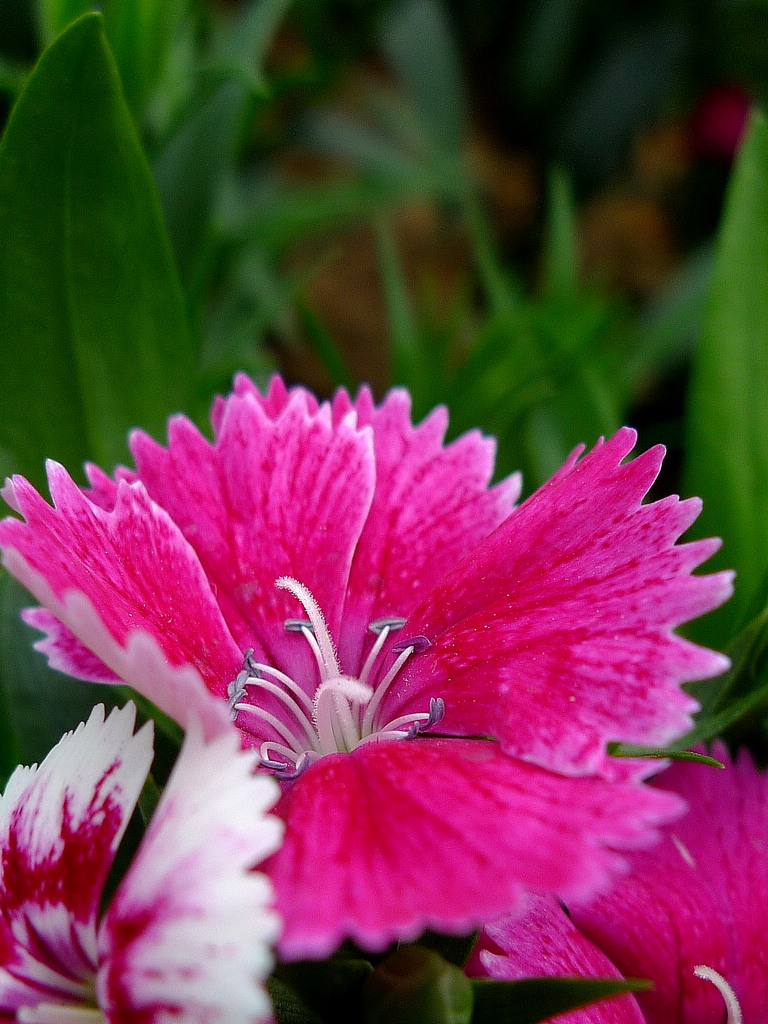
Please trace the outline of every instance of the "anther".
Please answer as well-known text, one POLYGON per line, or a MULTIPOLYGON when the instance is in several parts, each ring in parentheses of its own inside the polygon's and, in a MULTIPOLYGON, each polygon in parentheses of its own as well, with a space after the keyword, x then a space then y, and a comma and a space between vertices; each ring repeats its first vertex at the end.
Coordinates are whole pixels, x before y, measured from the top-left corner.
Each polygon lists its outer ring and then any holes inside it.
POLYGON ((290 632, 303 633, 304 629, 314 634, 314 627, 310 621, 298 619, 286 619, 284 625, 285 631, 290 632))
POLYGON ((417 635, 407 639, 397 641, 392 647, 392 652, 401 652, 409 648, 413 649, 412 653, 420 653, 426 650, 432 646, 432 642, 424 635, 417 635))
POLYGON ((411 739, 415 738, 418 734, 430 728, 441 721, 444 717, 445 713, 445 703, 443 699, 432 697, 430 701, 429 715, 426 721, 416 721, 409 727, 407 738, 411 739))
POLYGON ((368 630, 378 636, 384 629, 388 627, 390 632, 401 629, 407 622, 406 618, 391 616, 393 617, 384 617, 369 623, 368 630))

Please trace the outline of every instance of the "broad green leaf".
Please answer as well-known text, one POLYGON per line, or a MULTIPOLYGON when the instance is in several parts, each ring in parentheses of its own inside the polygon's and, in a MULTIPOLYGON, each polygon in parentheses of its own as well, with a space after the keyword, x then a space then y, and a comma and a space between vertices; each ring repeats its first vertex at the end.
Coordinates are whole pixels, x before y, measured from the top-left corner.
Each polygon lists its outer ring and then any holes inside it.
POLYGON ((100 15, 87 15, 73 24, 43 55, 13 111, 0 147, 0 319, 4 334, 0 352, 0 376, 5 386, 0 412, 0 443, 15 459, 19 469, 40 482, 43 455, 51 456, 74 468, 88 457, 108 466, 126 457, 126 431, 135 424, 162 434, 167 413, 186 405, 195 353, 152 179, 121 92, 116 67, 106 44, 100 15))
POLYGON ((630 979, 558 978, 547 977, 514 981, 497 981, 478 979, 473 980, 475 1008, 471 1024, 538 1024, 562 1013, 620 994, 645 990, 651 987, 649 982, 630 979))
POLYGON ((768 564, 768 282, 768 122, 757 112, 736 163, 727 196, 723 223, 719 237, 711 297, 694 366, 688 405, 685 492, 703 497, 704 510, 696 526, 696 534, 722 536, 724 548, 708 566, 736 568, 738 577, 736 595, 722 610, 707 617, 697 635, 717 646, 728 641, 749 605, 768 564))
POLYGON ((473 1005, 473 986, 465 974, 434 951, 419 945, 399 947, 377 966, 364 984, 362 1024, 471 1024, 473 1005))

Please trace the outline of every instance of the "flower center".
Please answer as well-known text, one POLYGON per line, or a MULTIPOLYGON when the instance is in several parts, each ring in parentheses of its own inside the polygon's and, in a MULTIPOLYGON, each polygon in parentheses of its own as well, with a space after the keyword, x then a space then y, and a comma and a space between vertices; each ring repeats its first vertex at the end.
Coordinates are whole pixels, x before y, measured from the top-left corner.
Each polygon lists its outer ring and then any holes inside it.
POLYGON ((304 608, 308 621, 293 619, 286 620, 285 630, 301 633, 312 650, 319 672, 319 680, 312 699, 300 684, 278 669, 254 660, 252 650, 246 652, 242 670, 228 686, 229 703, 235 720, 240 728, 250 732, 249 721, 256 728, 261 722, 270 725, 282 739, 262 741, 260 748, 261 765, 285 779, 294 778, 312 762, 327 754, 351 751, 366 743, 413 738, 442 719, 445 709, 442 698, 430 698, 429 711, 399 716, 387 722, 381 720, 382 699, 411 656, 431 646, 425 636, 417 636, 392 645, 397 657, 375 686, 370 682, 381 672, 381 655, 389 634, 406 624, 402 618, 381 619, 368 626, 377 637, 358 676, 342 673, 336 648, 319 605, 306 586, 286 575, 276 580, 276 586, 293 594, 304 608), (269 693, 289 711, 287 722, 260 705, 259 696, 269 693))

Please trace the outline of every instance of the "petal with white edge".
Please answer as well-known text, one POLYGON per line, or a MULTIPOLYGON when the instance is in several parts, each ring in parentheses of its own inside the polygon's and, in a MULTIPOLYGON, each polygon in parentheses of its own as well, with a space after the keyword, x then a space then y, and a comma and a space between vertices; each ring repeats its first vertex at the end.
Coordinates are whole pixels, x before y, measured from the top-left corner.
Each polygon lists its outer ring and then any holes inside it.
POLYGON ((272 888, 265 876, 251 869, 279 846, 283 823, 267 813, 278 797, 277 783, 264 775, 254 775, 255 754, 241 751, 235 730, 205 745, 197 728, 187 735, 176 765, 139 850, 105 916, 99 935, 98 999, 111 1024, 164 1021, 172 1017, 206 1024, 262 1021, 271 1015, 270 1003, 262 982, 273 966, 270 948, 279 935, 279 919, 271 908, 272 888))
POLYGON ((0 1014, 59 996, 64 1000, 81 998, 89 991, 96 960, 96 919, 104 882, 150 767, 152 756, 152 727, 149 723, 134 735, 135 707, 131 704, 111 712, 105 722, 103 705, 96 706, 87 722, 63 737, 38 767, 15 769, 0 801, 0 1014))

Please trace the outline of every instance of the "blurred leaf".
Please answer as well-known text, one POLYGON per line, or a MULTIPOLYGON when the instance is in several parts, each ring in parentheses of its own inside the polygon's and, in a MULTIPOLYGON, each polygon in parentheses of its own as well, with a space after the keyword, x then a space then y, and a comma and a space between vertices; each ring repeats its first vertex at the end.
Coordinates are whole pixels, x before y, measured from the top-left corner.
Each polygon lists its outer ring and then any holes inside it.
POLYGON ((473 1004, 473 985, 459 967, 444 960, 438 953, 419 945, 399 947, 377 966, 365 982, 363 993, 363 1024, 471 1024, 473 1004))
POLYGON ((574 294, 577 288, 578 272, 576 215, 572 190, 566 173, 561 168, 553 168, 549 176, 547 223, 546 223, 545 266, 544 279, 546 292, 563 298, 574 294))
POLYGON ((273 1000, 278 993, 279 1001, 274 1001, 280 1024, 299 1024, 303 1021, 312 1024, 323 1021, 333 1024, 359 1024, 361 1017, 361 1004, 363 987, 373 968, 368 960, 335 958, 320 962, 309 961, 281 964, 269 985, 273 1000), (278 983, 276 990, 272 988, 273 981, 278 983))
POLYGON ((41 38, 44 45, 51 43, 71 22, 92 9, 91 0, 38 0, 38 19, 41 38))
POLYGON ((126 432, 136 424, 161 434, 169 411, 186 405, 195 354, 152 180, 121 93, 116 68, 107 47, 100 15, 87 15, 75 23, 45 52, 13 111, 0 147, 0 313, 7 341, 0 348, 0 377, 6 386, 0 412, 0 442, 13 455, 20 470, 41 483, 43 454, 75 467, 88 457, 110 466, 127 456, 126 432))
POLYGON ((356 382, 344 359, 340 350, 318 316, 312 308, 301 300, 298 304, 298 311, 301 321, 312 347, 320 358, 335 386, 342 386, 351 392, 355 392, 356 382))
POLYGON ((214 46, 213 59, 223 67, 229 66, 231 74, 243 76, 250 89, 259 92, 266 90, 263 66, 270 45, 293 0, 258 0, 244 8, 243 14, 225 26, 214 46))
POLYGON ((209 239, 213 211, 224 177, 233 163, 247 99, 247 91, 240 81, 224 80, 202 87, 193 109, 166 143, 154 162, 155 177, 168 228, 182 277, 189 293, 196 288, 205 246, 209 239))
POLYGON ((325 1024, 323 1018, 309 1008, 300 995, 288 984, 279 977, 273 975, 267 982, 267 987, 273 1006, 275 1017, 279 1024, 325 1024))
POLYGON ((406 0, 391 7, 382 26, 382 41, 385 52, 401 78, 412 101, 419 112, 423 128, 436 148, 445 153, 458 154, 466 127, 466 103, 463 90, 460 57, 442 6, 435 0, 406 0))
POLYGON ((0 581, 0 690, 6 697, 6 717, 12 727, 14 739, 9 750, 2 746, 2 766, 12 751, 12 760, 27 764, 39 762, 67 731, 73 729, 88 717, 94 705, 101 702, 110 707, 125 701, 119 688, 82 682, 50 669, 44 656, 33 649, 33 644, 41 635, 21 621, 20 611, 34 602, 15 580, 3 571, 0 581))
MULTIPOLYGON (((389 328, 390 357, 392 369, 392 379, 394 383, 411 384, 413 375, 418 373, 421 355, 421 369, 426 369, 423 365, 424 348, 420 344, 406 285, 394 240, 388 226, 379 218, 374 224, 377 252, 383 293, 389 328)), ((427 371, 431 376, 441 371, 431 364, 427 371)))
POLYGON ((694 366, 688 405, 685 492, 702 496, 705 506, 696 526, 696 534, 722 536, 725 547, 710 564, 714 567, 726 565, 737 568, 738 583, 735 597, 719 611, 706 617, 695 634, 718 647, 727 641, 749 605, 768 564, 768 356, 768 125, 763 115, 756 113, 734 169, 720 234, 711 297, 694 366))
POLYGON ((612 756, 617 757, 655 759, 666 759, 677 761, 701 764, 718 768, 724 768, 723 764, 713 757, 693 751, 650 747, 624 743, 608 743, 608 753, 612 756))
POLYGON ((475 1008, 471 1024, 538 1024, 567 1011, 591 1004, 615 995, 646 990, 651 987, 649 982, 632 979, 560 978, 548 977, 513 981, 473 980, 475 1008))
POLYGON ((126 101, 138 119, 151 92, 158 80, 165 63, 173 40, 185 13, 187 0, 111 0, 105 6, 105 30, 119 70, 126 101))

